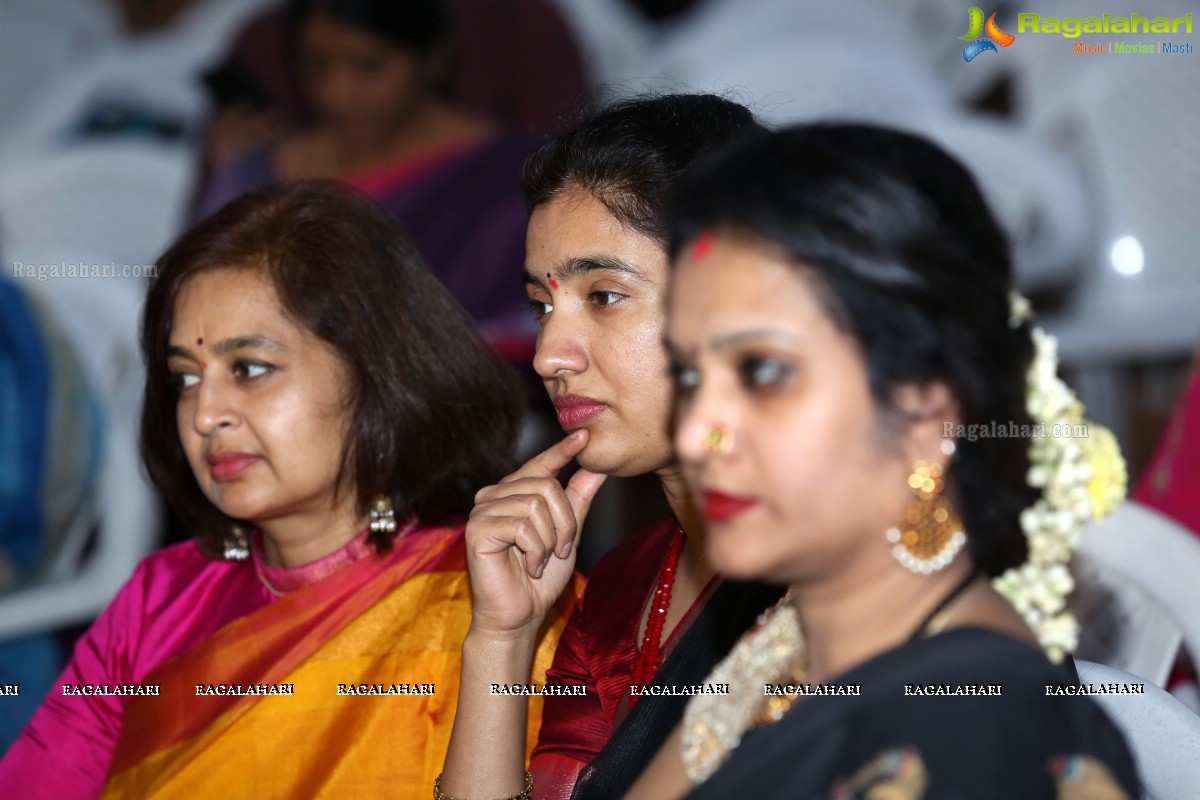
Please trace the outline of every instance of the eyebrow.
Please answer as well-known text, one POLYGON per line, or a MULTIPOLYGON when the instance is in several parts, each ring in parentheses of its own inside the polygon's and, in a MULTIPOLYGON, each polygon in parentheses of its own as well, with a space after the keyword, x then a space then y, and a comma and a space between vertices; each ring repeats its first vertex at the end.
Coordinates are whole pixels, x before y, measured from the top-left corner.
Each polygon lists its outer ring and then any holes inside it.
MULTIPOLYGON (((751 342, 767 339, 788 345, 796 345, 801 340, 796 336, 788 332, 772 329, 754 329, 746 331, 742 331, 720 337, 710 342, 708 349, 715 353, 730 350, 751 342)), ((680 359, 691 358, 694 351, 686 348, 672 340, 668 336, 664 336, 662 340, 664 347, 672 357, 680 359)))
MULTIPOLYGON (((718 353, 737 348, 756 341, 771 340, 785 345, 794 346, 800 342, 800 338, 794 334, 782 330, 766 328, 760 328, 724 335, 710 341, 708 347, 711 352, 718 353)), ((668 347, 674 347, 673 343, 668 342, 668 347)))
MULTIPOLYGON (((642 281, 648 280, 644 271, 629 261, 611 255, 598 254, 572 258, 553 270, 553 276, 562 282, 595 271, 607 271, 619 273, 635 280, 642 281)), ((524 273, 524 282, 546 288, 544 273, 538 274, 526 266, 524 273)))
MULTIPOLYGON (((226 355, 243 349, 258 348, 273 350, 283 350, 283 345, 262 334, 248 334, 222 340, 214 345, 214 352, 218 355, 226 355)), ((195 358, 189 349, 175 345, 168 347, 168 357, 176 357, 195 358)))

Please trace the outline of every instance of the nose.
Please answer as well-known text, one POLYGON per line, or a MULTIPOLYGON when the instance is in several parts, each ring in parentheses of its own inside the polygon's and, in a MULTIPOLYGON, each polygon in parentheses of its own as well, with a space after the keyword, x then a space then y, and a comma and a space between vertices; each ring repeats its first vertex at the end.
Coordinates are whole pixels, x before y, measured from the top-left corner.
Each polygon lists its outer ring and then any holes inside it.
POLYGON ((535 370, 543 380, 549 381, 567 374, 578 374, 586 371, 589 361, 589 339, 587 329, 570 315, 569 311, 556 309, 547 318, 538 338, 533 365, 535 370))
POLYGON ((722 403, 718 391, 702 382, 692 391, 692 396, 680 405, 677 412, 674 436, 674 444, 678 459, 687 464, 700 465, 709 459, 725 456, 734 451, 737 423, 736 409, 727 403, 722 403))
POLYGON ((235 408, 233 388, 214 374, 204 376, 197 388, 196 404, 192 416, 192 427, 200 436, 208 437, 220 428, 236 426, 239 417, 235 408))

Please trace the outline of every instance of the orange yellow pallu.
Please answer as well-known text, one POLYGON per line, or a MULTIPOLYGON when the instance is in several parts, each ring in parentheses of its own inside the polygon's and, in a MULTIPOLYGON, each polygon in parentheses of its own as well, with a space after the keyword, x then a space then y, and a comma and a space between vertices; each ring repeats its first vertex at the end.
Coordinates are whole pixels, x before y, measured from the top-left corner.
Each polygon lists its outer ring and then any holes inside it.
MULTIPOLYGON (((472 616, 462 528, 413 530, 385 558, 362 558, 330 576, 231 623, 199 645, 160 664, 143 681, 161 685, 161 695, 129 698, 103 798, 277 797, 402 798, 429 796, 445 756, 456 706, 463 640, 472 616), (247 687, 292 684, 293 695, 196 695, 218 684, 247 687), (364 685, 433 687, 433 694, 384 695, 339 694, 339 685, 364 685)), ((581 580, 568 588, 549 617, 535 657, 532 682, 542 683, 567 617, 583 587, 581 580)), ((541 697, 532 697, 526 751, 532 750, 541 718, 541 697)))

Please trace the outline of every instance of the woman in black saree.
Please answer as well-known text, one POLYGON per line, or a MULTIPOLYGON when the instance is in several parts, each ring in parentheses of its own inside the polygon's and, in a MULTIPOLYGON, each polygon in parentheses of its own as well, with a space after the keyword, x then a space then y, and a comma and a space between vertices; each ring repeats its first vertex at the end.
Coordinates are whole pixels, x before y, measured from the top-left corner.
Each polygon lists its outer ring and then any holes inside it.
POLYGON ((1106 432, 1071 427, 1082 409, 1054 375, 1052 344, 1029 324, 1026 305, 1013 292, 1006 241, 969 174, 939 148, 918 137, 864 125, 795 127, 738 145, 694 170, 677 188, 672 250, 676 264, 667 336, 678 392, 675 443, 688 480, 708 516, 707 556, 723 575, 786 584, 790 592, 743 637, 707 681, 730 686, 728 695, 695 697, 676 731, 627 796, 634 798, 1023 798, 1138 798, 1137 771, 1121 735, 1090 698, 1055 694, 1074 680, 1058 662, 1071 647, 1075 626, 1062 604, 1072 585, 1064 565, 1079 525, 1110 502, 1101 470, 1089 472, 1106 432))

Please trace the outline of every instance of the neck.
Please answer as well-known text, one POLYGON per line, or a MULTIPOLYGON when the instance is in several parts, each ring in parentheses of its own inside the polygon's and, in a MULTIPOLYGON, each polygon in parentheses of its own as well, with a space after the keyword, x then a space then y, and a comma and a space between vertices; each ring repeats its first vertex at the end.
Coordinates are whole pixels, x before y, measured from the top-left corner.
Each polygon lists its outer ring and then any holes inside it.
POLYGON ((808 668, 807 678, 813 682, 827 681, 868 660, 907 641, 935 608, 971 571, 969 559, 959 558, 942 572, 921 576, 910 572, 890 560, 877 560, 867 567, 829 580, 805 581, 791 585, 792 595, 804 633, 808 668))
POLYGON ((678 580, 683 579, 692 587, 691 598, 700 592, 715 573, 704 554, 705 542, 705 528, 703 516, 687 486, 678 464, 672 464, 657 471, 668 502, 685 535, 685 544, 681 553, 678 580))
POLYGON ((351 168, 382 162, 421 152, 465 135, 472 130, 469 119, 455 109, 434 98, 427 98, 420 101, 399 119, 394 126, 371 137, 350 137, 342 135, 337 136, 338 148, 343 162, 351 168))
POLYGON ((343 547, 367 526, 367 518, 358 516, 351 503, 348 508, 331 509, 324 513, 299 514, 255 523, 262 533, 264 558, 269 565, 280 567, 296 567, 313 562, 343 547))
POLYGON ((661 483, 667 500, 675 517, 682 527, 689 541, 701 546, 704 542, 704 525, 702 513, 688 489, 679 466, 675 463, 656 471, 661 483))

